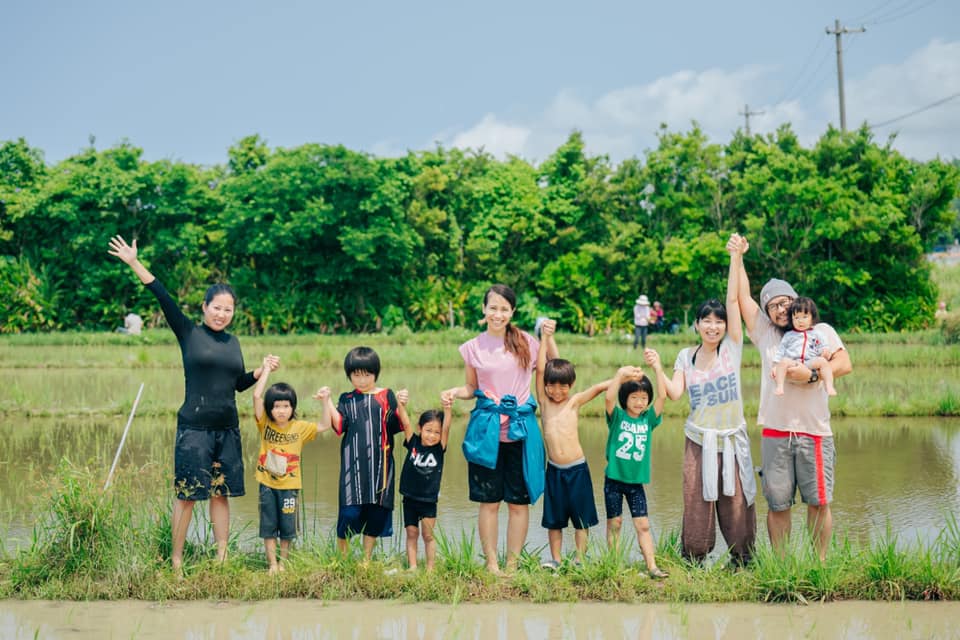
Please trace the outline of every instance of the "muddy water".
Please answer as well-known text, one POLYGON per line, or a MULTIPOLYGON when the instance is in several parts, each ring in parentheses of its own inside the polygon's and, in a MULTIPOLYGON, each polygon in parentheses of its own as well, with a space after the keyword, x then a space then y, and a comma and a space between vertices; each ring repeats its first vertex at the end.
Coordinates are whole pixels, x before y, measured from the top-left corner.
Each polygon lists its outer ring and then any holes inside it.
MULTIPOLYGON (((960 513, 960 419, 873 418, 834 420, 838 456, 834 510, 837 533, 862 542, 882 537, 890 527, 902 543, 931 542, 943 530, 946 514, 960 513)), ((75 463, 100 468, 105 479, 122 431, 124 419, 29 419, 0 423, 0 440, 7 446, 0 454, 0 530, 7 550, 28 543, 34 519, 35 498, 43 492, 41 485, 65 454, 75 463)), ((683 447, 682 418, 669 416, 653 436, 653 479, 648 491, 650 517, 656 536, 681 528, 681 467, 683 447)), ((306 535, 331 536, 336 519, 339 440, 327 433, 316 442, 306 445, 304 453, 303 530, 306 535)), ((465 417, 456 420, 443 480, 438 519, 440 528, 455 539, 475 535, 477 507, 467 500, 466 465, 459 449, 465 417)), ((136 418, 120 463, 125 470, 149 463, 164 469, 172 468, 173 426, 169 418, 136 418)), ((248 524, 244 546, 260 548, 255 536, 257 519, 256 486, 252 472, 256 449, 256 430, 246 420, 243 427, 247 466, 247 496, 231 499, 233 528, 248 524)), ((603 511, 602 488, 606 428, 600 416, 588 416, 582 419, 581 436, 592 473, 601 526, 592 532, 598 542, 603 540, 603 511)), ((536 550, 546 546, 546 533, 541 527, 542 500, 532 507, 528 549, 536 550)), ((395 510, 395 536, 387 542, 389 549, 402 550, 401 509, 395 510)), ((766 505, 760 497, 758 513, 760 536, 765 536, 766 505)), ((754 459, 759 464, 759 439, 754 432, 754 459)), ((802 509, 795 509, 796 526, 802 527, 802 509)), ((504 507, 500 532, 502 550, 506 512, 504 507)), ((405 451, 396 438, 398 465, 405 451)), ((572 533, 568 530, 567 549, 572 547, 572 533)), ((724 548, 720 540, 716 554, 724 548)))
POLYGON ((77 603, 0 601, 0 637, 17 640, 38 639, 162 638, 225 639, 296 638, 300 639, 375 638, 403 640, 474 638, 487 640, 530 639, 609 639, 736 638, 817 639, 956 638, 960 609, 959 603, 891 603, 849 602, 807 606, 737 604, 711 605, 639 605, 584 603, 566 605, 492 604, 452 605, 377 603, 374 616, 368 604, 287 600, 251 603, 172 602, 159 604, 142 602, 77 603))

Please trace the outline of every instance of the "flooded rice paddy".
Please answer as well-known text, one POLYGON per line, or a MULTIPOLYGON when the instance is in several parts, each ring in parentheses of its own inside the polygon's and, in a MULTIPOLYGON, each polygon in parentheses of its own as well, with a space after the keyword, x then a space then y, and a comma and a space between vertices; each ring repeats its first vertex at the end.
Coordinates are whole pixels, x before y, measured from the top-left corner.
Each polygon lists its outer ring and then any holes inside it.
POLYGON ((374 638, 400 640, 480 639, 485 640, 541 639, 641 640, 662 639, 739 639, 812 640, 909 639, 956 639, 960 608, 958 603, 897 603, 845 602, 804 606, 747 604, 699 605, 637 605, 594 603, 535 605, 522 603, 441 605, 435 604, 404 604, 392 602, 350 603, 285 600, 253 603, 211 602, 183 602, 153 603, 134 601, 80 603, 0 601, 0 637, 12 640, 99 640, 106 637, 143 639, 180 638, 203 640, 374 638))

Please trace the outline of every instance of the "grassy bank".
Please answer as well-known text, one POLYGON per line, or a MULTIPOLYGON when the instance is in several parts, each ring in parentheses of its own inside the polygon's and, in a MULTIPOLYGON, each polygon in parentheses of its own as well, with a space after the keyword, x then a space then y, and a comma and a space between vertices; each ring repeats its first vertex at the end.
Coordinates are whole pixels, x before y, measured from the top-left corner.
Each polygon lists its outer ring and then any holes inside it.
POLYGON ((567 562, 556 575, 538 568, 543 549, 527 549, 516 573, 499 579, 483 570, 473 533, 440 533, 437 568, 433 573, 405 571, 402 549, 381 550, 369 565, 361 564, 359 547, 343 558, 329 536, 305 536, 293 552, 284 574, 270 577, 252 527, 233 534, 228 562, 215 563, 209 533, 188 540, 185 577, 179 578, 169 567, 169 504, 155 493, 162 483, 155 466, 123 475, 124 481, 103 493, 97 479, 86 470, 64 462, 46 487, 46 497, 30 547, 0 559, 0 598, 71 600, 110 599, 228 599, 313 598, 329 600, 392 599, 448 603, 517 600, 536 602, 610 601, 629 602, 801 602, 849 599, 880 600, 960 598, 960 526, 952 514, 940 536, 931 545, 905 544, 891 535, 868 545, 836 540, 824 564, 815 558, 811 546, 798 531, 788 552, 782 559, 761 541, 753 564, 740 571, 731 571, 722 560, 708 567, 692 566, 680 557, 676 533, 658 540, 658 563, 672 574, 664 581, 650 580, 632 558, 606 550, 600 529, 593 530, 595 543, 582 567, 567 562))

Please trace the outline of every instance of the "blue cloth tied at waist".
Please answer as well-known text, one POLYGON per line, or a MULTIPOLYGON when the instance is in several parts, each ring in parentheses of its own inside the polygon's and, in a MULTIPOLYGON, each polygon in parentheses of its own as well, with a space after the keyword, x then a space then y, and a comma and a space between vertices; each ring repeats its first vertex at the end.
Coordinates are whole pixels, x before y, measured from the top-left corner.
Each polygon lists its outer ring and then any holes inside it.
POLYGON ((516 396, 506 394, 498 403, 490 399, 480 390, 475 390, 476 403, 468 423, 462 447, 465 458, 470 462, 492 469, 496 469, 500 440, 501 414, 509 417, 507 437, 511 440, 523 442, 523 472, 525 484, 532 504, 543 494, 545 485, 545 469, 546 461, 545 448, 535 414, 537 406, 536 401, 531 397, 522 405, 518 405, 516 396))

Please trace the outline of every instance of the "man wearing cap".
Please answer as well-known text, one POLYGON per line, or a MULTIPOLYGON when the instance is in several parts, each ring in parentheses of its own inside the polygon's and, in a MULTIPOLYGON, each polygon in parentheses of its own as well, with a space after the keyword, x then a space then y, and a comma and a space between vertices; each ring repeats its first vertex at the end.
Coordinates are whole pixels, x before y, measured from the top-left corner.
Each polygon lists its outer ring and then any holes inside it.
POLYGON ((650 317, 650 303, 648 298, 644 293, 637 298, 633 309, 634 319, 634 337, 633 348, 636 349, 639 342, 644 350, 647 336, 650 317))
MULTIPOLYGON (((762 287, 759 304, 751 297, 748 279, 744 269, 740 275, 739 304, 749 337, 760 353, 762 365, 760 402, 757 422, 762 428, 762 488, 768 504, 767 526, 772 546, 781 550, 791 531, 791 511, 797 489, 807 507, 807 526, 817 546, 821 561, 825 558, 833 527, 830 505, 833 493, 835 452, 827 394, 818 380, 818 374, 800 363, 788 369, 788 384, 782 397, 775 394, 775 382, 772 377, 774 355, 782 337, 789 328, 788 307, 798 295, 791 285, 780 279, 771 279, 762 287)), ((816 327, 824 336, 833 353, 829 362, 835 379, 852 371, 849 355, 835 330, 829 324, 819 323, 816 327)), ((735 234, 730 239, 744 254, 750 246, 745 238, 735 234)))

